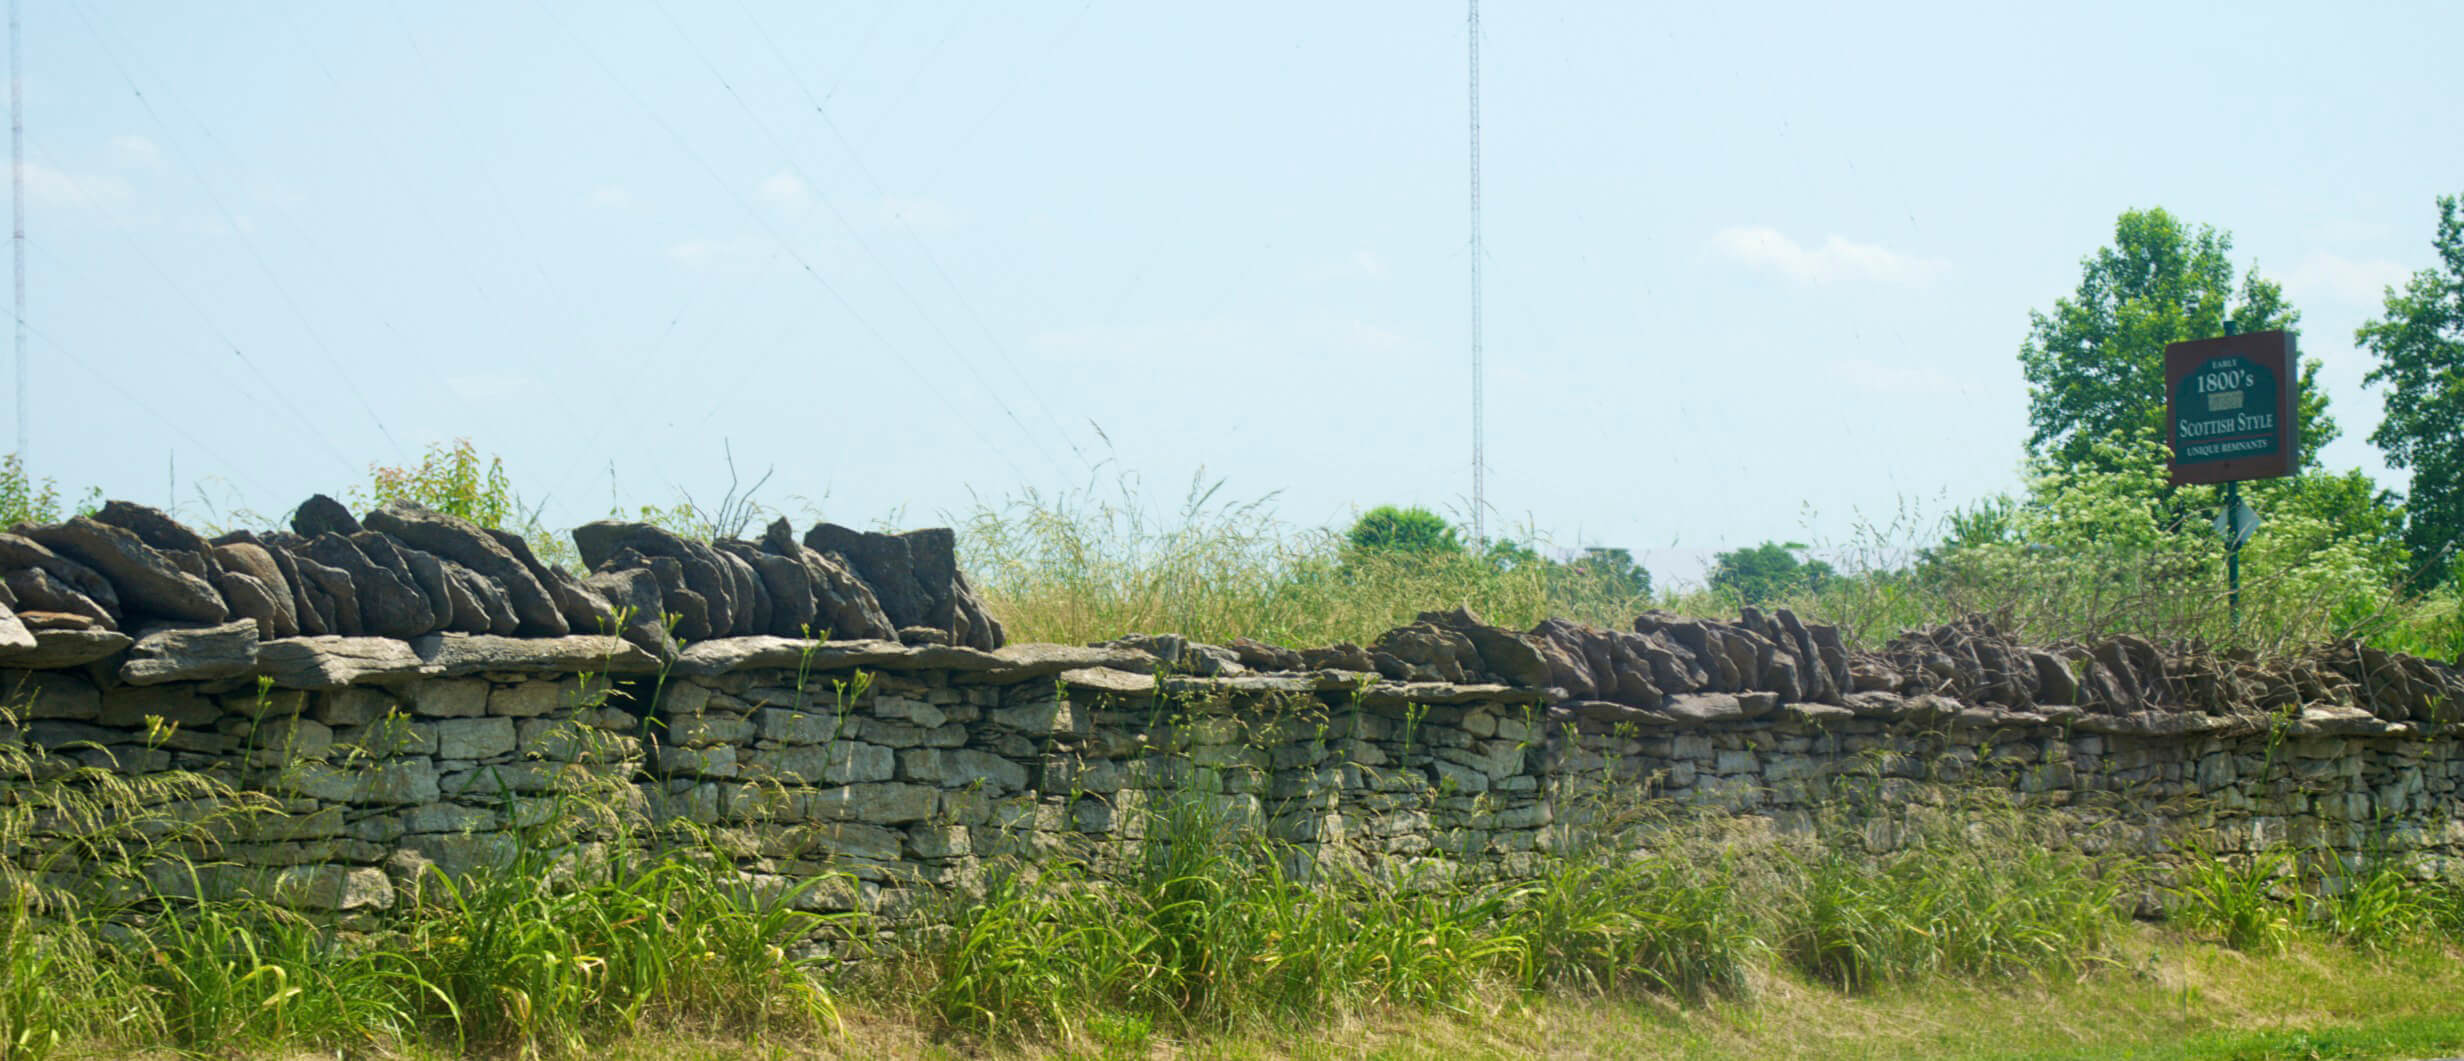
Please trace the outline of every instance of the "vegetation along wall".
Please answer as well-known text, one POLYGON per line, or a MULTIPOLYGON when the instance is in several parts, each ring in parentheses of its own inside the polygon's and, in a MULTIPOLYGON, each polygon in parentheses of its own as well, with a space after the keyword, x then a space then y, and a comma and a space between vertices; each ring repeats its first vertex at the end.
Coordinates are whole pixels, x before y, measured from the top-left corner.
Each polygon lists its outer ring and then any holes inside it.
MULTIPOLYGON (((384 910, 440 878, 507 865, 526 830, 555 829, 598 843, 687 824, 755 879, 811 909, 913 910, 922 897, 966 892, 1014 857, 1107 859, 1132 849, 1164 808, 1197 808, 1286 842, 1302 863, 1482 876, 1516 875, 1545 851, 1645 815, 1706 811, 1800 829, 1820 814, 1852 815, 1878 850, 1910 809, 1986 791, 2059 822, 2078 846, 2165 855, 2193 844, 2233 852, 2291 843, 2399 859, 2428 875, 2464 856, 2464 669, 2345 643, 2263 663, 2122 636, 2093 644, 2019 645, 1982 620, 1910 633, 1871 653, 1785 611, 1716 622, 1647 614, 1620 630, 1550 620, 1524 632, 1491 627, 1466 611, 1432 612, 1366 646, 1208 645, 1160 635, 1091 646, 1007 643, 956 566, 948 530, 893 535, 775 523, 759 541, 693 542, 643 524, 594 523, 573 532, 587 575, 540 563, 521 539, 399 501, 360 517, 320 497, 300 507, 291 532, 201 538, 155 510, 115 501, 92 516, 0 534, 0 762, 16 801, 39 784, 111 787, 163 804, 251 802, 180 865, 190 887, 263 893, 302 909, 384 910)), ((71 874, 106 824, 59 812, 0 832, 9 859, 71 874)))

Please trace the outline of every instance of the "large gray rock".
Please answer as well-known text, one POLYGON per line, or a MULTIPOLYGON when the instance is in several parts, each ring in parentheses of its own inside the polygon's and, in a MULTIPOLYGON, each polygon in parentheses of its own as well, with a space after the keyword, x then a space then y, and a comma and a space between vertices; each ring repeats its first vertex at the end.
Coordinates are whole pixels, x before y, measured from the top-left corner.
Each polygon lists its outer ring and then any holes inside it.
POLYGON ((558 638, 515 638, 480 635, 442 634, 416 639, 411 647, 432 673, 447 677, 487 673, 570 674, 635 674, 656 671, 660 661, 641 648, 619 638, 601 635, 570 635, 558 638))
POLYGON ((815 627, 816 610, 812 579, 801 559, 767 552, 751 543, 739 541, 718 542, 719 548, 750 566, 761 580, 769 608, 769 620, 762 632, 785 637, 813 636, 819 632, 815 627))
POLYGON ((931 604, 916 578, 913 558, 905 539, 893 535, 864 532, 824 521, 809 529, 802 544, 826 555, 833 554, 869 586, 894 628, 922 624, 931 604))
POLYGON ((896 640, 896 629, 873 592, 857 575, 838 560, 797 541, 789 522, 782 518, 770 524, 760 545, 766 553, 795 561, 804 569, 815 599, 812 635, 842 638, 896 640))
POLYGON ((349 538, 327 532, 306 540, 296 551, 297 556, 341 571, 347 576, 359 615, 358 632, 368 635, 406 639, 434 630, 434 614, 423 595, 412 585, 406 568, 398 572, 377 562, 349 538))
POLYGON ((311 496, 294 511, 291 521, 292 529, 303 538, 312 538, 329 533, 349 537, 362 531, 363 527, 345 505, 322 493, 311 496))
MULTIPOLYGON (((733 572, 714 547, 684 538, 650 524, 599 520, 576 528, 571 533, 586 568, 600 571, 626 549, 648 558, 670 557, 677 562, 681 584, 704 602, 706 630, 701 637, 723 637, 740 631, 736 624, 739 606, 733 572)), ((750 619, 750 601, 743 603, 743 614, 750 619)))
POLYGON ((258 650, 259 671, 283 688, 325 690, 341 688, 356 683, 381 683, 409 680, 427 674, 426 665, 406 642, 390 638, 329 636, 285 639, 259 643, 258 650))
MULTIPOLYGON (((660 621, 677 638, 688 642, 711 638, 710 606, 707 599, 687 587, 681 562, 674 556, 646 556, 630 548, 620 549, 597 566, 593 576, 636 570, 646 572, 655 585, 660 621)), ((633 607, 624 602, 639 600, 639 590, 600 588, 601 595, 620 594, 608 597, 612 604, 624 608, 633 607)), ((644 613, 634 607, 628 625, 640 623, 644 613)))
POLYGON ((436 512, 410 502, 392 500, 369 514, 365 525, 410 545, 462 565, 504 587, 520 625, 517 632, 529 636, 563 636, 572 630, 546 589, 518 557, 478 525, 448 514, 436 512))
POLYGON ((14 610, 6 605, 0 603, 0 653, 29 651, 38 647, 38 642, 32 633, 19 618, 14 610))
POLYGON ((442 560, 433 554, 410 548, 374 532, 363 532, 373 539, 383 540, 388 548, 399 560, 416 588, 429 603, 439 629, 449 628, 455 616, 455 608, 442 560))
MULTIPOLYGON (((370 632, 408 638, 439 629, 450 619, 450 602, 441 593, 431 594, 411 565, 400 546, 387 535, 364 530, 350 537, 350 541, 373 563, 391 576, 394 584, 388 591, 395 597, 390 604, 401 609, 408 622, 423 627, 415 631, 396 634, 372 627, 370 632)), ((369 600, 368 594, 362 593, 363 608, 369 600)), ((437 574, 440 582, 443 576, 439 567, 437 574)))
POLYGON ((1458 607, 1451 611, 1421 613, 1418 621, 1455 631, 1470 641, 1478 655, 1482 670, 1519 686, 1538 688, 1550 685, 1551 667, 1537 647, 1522 635, 1487 624, 1467 607, 1458 607))
POLYGON ((0 583, 15 599, 17 605, 29 611, 60 613, 81 616, 104 628, 110 628, 116 625, 109 611, 88 596, 63 583, 45 568, 33 567, 8 571, 0 583))
POLYGON ((258 546, 271 559, 292 597, 293 607, 302 636, 322 636, 333 632, 329 619, 331 608, 329 603, 324 612, 319 612, 311 600, 310 588, 305 583, 290 552, 244 531, 237 531, 218 539, 218 544, 233 545, 244 543, 258 546))
POLYGON ((574 633, 607 633, 613 628, 614 610, 603 598, 585 589, 571 573, 539 560, 527 541, 520 534, 489 527, 485 532, 509 552, 539 583, 574 633))
POLYGON ((235 615, 251 622, 256 628, 261 639, 297 636, 299 631, 288 592, 278 593, 250 574, 226 568, 216 576, 216 585, 235 615))
POLYGON ((519 620, 513 610, 510 596, 502 585, 460 564, 443 560, 448 580, 478 605, 485 624, 478 631, 500 636, 512 636, 520 627, 519 620))
POLYGON ((989 616, 956 566, 954 533, 946 528, 931 528, 895 535, 863 532, 824 522, 807 533, 803 545, 824 555, 835 554, 871 589, 892 629, 925 625, 950 632, 953 643, 983 649, 997 648, 1006 640, 998 623, 989 616))
POLYGON ((0 650, 0 665, 30 669, 48 669, 74 667, 105 659, 129 647, 133 639, 116 631, 100 629, 31 629, 36 645, 30 648, 0 650))
POLYGON ((105 503, 93 516, 97 521, 129 530, 147 545, 162 553, 183 570, 210 580, 219 568, 208 541, 160 510, 128 501, 114 500, 105 503))
POLYGON ((119 671, 121 680, 131 685, 149 685, 175 681, 198 681, 234 677, 249 673, 255 666, 260 629, 255 621, 244 619, 217 626, 161 629, 139 637, 119 671))
POLYGON ((287 556, 304 604, 301 614, 303 631, 320 627, 338 636, 358 636, 363 632, 356 588, 347 572, 320 562, 298 551, 305 541, 292 536, 268 536, 267 543, 276 556, 287 556), (312 614, 318 621, 313 625, 307 620, 312 614))
POLYGON ((251 536, 227 535, 212 544, 213 554, 227 574, 247 576, 266 592, 272 612, 271 616, 260 616, 244 607, 226 583, 216 584, 236 613, 259 619, 263 639, 296 636, 303 632, 299 625, 296 595, 274 554, 251 536))
POLYGON ((0 533, 0 569, 36 568, 43 571, 74 592, 88 599, 114 620, 120 615, 120 605, 116 591, 109 580, 90 567, 61 556, 34 540, 14 533, 0 533))
POLYGON ((229 609, 203 575, 189 572, 127 530, 80 515, 58 524, 29 529, 25 536, 91 568, 110 580, 129 616, 148 615, 176 621, 219 623, 228 618, 229 609))
POLYGON ((733 629, 738 633, 755 634, 769 630, 773 605, 764 582, 749 562, 714 543, 714 551, 729 574, 732 594, 737 606, 731 620, 733 629))
POLYGON ((620 636, 661 660, 673 660, 679 650, 667 627, 661 587, 655 575, 645 567, 595 572, 584 579, 585 586, 612 604, 620 618, 620 636))

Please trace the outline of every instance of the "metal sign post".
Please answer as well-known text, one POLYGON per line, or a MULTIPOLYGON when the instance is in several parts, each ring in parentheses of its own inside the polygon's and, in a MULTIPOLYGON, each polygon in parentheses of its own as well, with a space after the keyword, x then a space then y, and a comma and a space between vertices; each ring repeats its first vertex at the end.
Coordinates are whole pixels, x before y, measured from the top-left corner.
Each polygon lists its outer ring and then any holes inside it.
POLYGON ((2224 337, 2169 344, 2165 351, 2168 436, 2172 450, 2169 481, 2174 485, 2224 483, 2224 506, 2215 523, 2226 542, 2229 612, 2236 631, 2240 620, 2240 549, 2260 524, 2259 515, 2240 500, 2240 481, 2291 475, 2298 469, 2300 440, 2296 415, 2299 384, 2292 335, 2280 329, 2237 336, 2233 322, 2226 320, 2224 337))

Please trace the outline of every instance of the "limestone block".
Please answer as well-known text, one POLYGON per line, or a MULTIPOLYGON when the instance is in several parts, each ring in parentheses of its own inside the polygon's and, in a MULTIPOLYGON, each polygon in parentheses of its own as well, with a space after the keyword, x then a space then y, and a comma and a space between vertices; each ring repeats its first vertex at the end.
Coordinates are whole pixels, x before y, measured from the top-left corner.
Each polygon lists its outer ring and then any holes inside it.
POLYGON ((517 745, 517 734, 512 718, 492 717, 450 718, 435 723, 438 740, 437 757, 448 760, 483 760, 511 754, 517 745))

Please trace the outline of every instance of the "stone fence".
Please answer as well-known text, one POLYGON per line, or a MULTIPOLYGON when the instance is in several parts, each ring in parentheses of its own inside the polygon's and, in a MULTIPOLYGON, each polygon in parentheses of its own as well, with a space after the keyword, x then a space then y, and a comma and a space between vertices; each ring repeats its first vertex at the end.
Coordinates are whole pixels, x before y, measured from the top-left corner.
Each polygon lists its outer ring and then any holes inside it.
MULTIPOLYGON (((1827 811, 1861 814, 1882 846, 1897 808, 1968 788, 2058 816, 2079 843, 2160 855, 2193 840, 2230 852, 2286 844, 2401 857, 2427 873, 2464 867, 2464 670, 2348 644, 2266 664, 2125 637, 2092 644, 2021 646, 1982 621, 1909 633, 1877 652, 1853 651, 1831 627, 1749 610, 1736 622, 1644 615, 1623 631, 1550 620, 1526 632, 1490 627, 1468 612, 1429 613, 1365 646, 1206 645, 1160 635, 1095 646, 1007 645, 951 559, 949 531, 874 536, 822 525, 799 541, 782 520, 759 542, 692 543, 643 525, 600 523, 575 531, 588 576, 539 563, 518 539, 399 503, 356 521, 338 505, 310 503, 290 534, 202 539, 152 510, 116 502, 93 517, 1 534, 0 745, 25 776, 0 777, 0 790, 100 776, 207 775, 280 809, 223 837, 205 884, 266 889, 303 909, 386 909, 435 868, 462 874, 505 864, 526 830, 609 806, 652 823, 690 823, 758 880, 819 908, 901 911, 934 892, 967 890, 1007 858, 1115 857, 1139 842, 1157 807, 1186 802, 1261 829, 1312 859, 1470 875, 1514 875, 1594 823, 1599 806, 1655 803, 1803 825, 1827 811)), ((39 822, 0 854, 15 859, 45 842, 39 822)))

